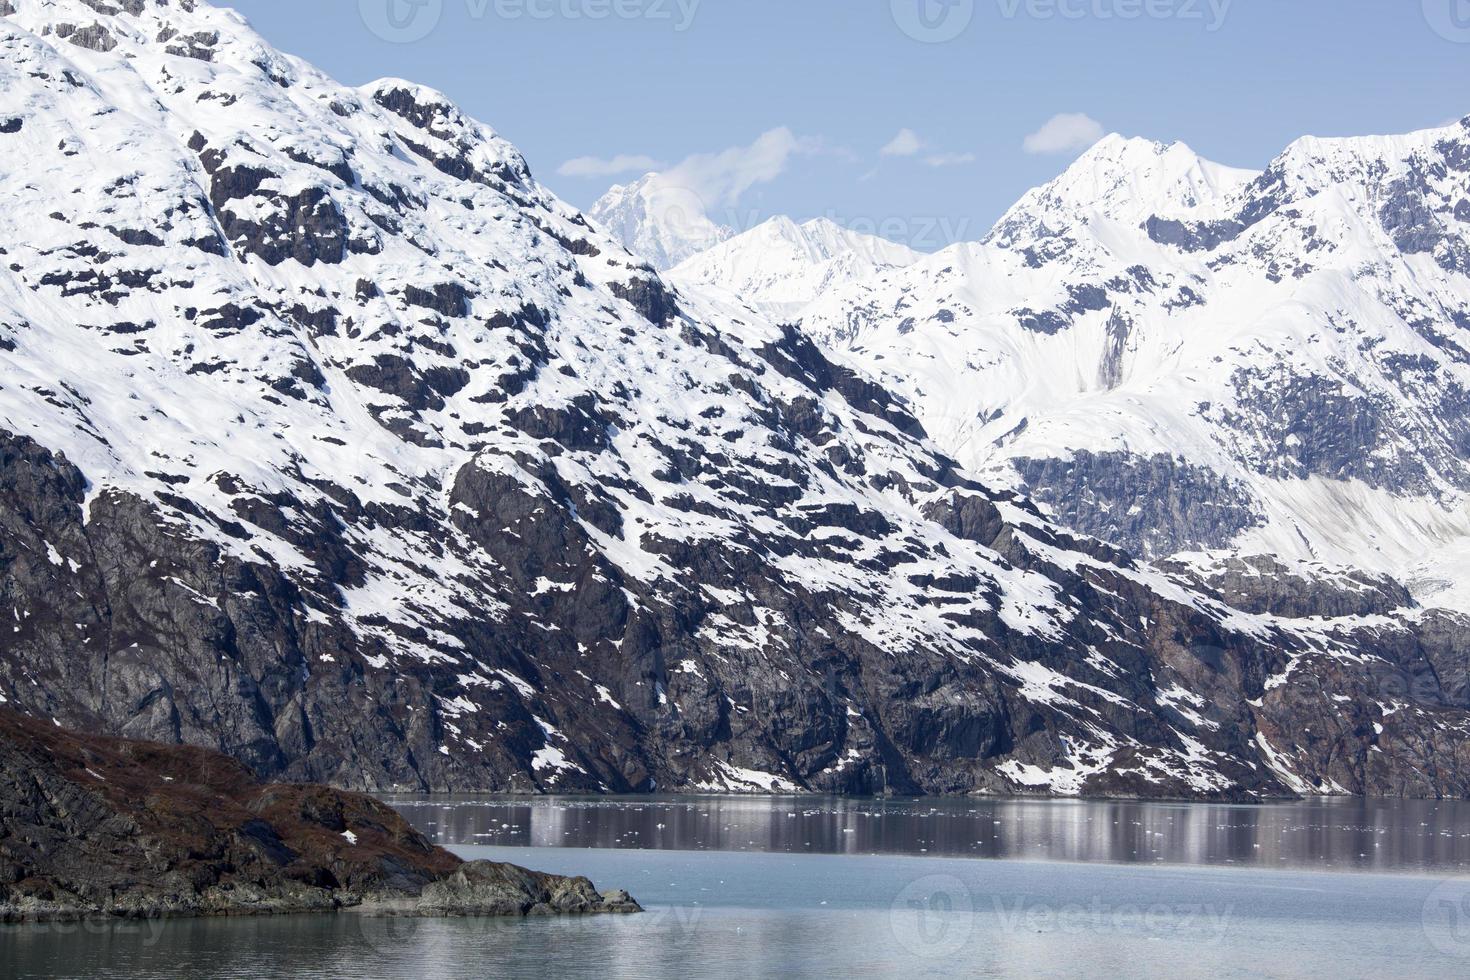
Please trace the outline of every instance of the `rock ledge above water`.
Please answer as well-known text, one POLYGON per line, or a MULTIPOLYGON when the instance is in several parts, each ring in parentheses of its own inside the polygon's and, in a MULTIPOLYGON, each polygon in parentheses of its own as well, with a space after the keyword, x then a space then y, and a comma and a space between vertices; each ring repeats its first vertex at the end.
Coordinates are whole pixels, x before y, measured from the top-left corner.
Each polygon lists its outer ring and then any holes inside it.
POLYGON ((236 761, 205 750, 84 735, 0 710, 0 922, 113 917, 138 918, 350 912, 402 916, 510 916, 639 912, 640 906, 624 891, 599 892, 589 880, 543 874, 507 864, 463 861, 431 843, 387 806, 367 796, 308 785, 264 785, 236 761))

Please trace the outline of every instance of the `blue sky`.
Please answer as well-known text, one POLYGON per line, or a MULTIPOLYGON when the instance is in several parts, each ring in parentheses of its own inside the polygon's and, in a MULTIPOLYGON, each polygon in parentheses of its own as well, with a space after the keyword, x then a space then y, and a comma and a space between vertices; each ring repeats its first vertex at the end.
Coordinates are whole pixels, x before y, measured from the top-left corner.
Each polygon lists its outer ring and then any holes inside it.
POLYGON ((825 215, 852 227, 883 228, 924 248, 980 236, 1015 198, 1063 170, 1093 129, 1183 142, 1220 163, 1260 168, 1296 136, 1404 132, 1470 114, 1470 0, 333 0, 327 3, 233 0, 270 41, 354 85, 392 74, 437 87, 520 146, 541 180, 582 208, 650 163, 673 166, 687 159, 718 189, 712 216, 738 225, 779 212, 803 219, 825 215))

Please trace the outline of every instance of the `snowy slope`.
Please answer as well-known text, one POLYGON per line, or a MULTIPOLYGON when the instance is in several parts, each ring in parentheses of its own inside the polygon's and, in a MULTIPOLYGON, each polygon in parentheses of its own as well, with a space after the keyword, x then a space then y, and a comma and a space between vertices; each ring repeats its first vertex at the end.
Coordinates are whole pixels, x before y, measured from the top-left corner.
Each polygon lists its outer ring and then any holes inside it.
POLYGON ((720 290, 778 322, 797 321, 814 300, 840 285, 867 280, 888 270, 905 267, 917 261, 922 255, 902 245, 874 236, 845 229, 828 219, 819 218, 800 224, 779 216, 683 262, 669 272, 669 279, 679 286, 699 291, 720 290))
POLYGON ((1063 523, 1150 555, 1212 548, 1350 565, 1405 578, 1424 602, 1470 607, 1465 558, 1470 540, 1470 333, 1470 123, 1406 136, 1299 141, 1261 174, 1218 167, 1184 147, 1109 136, 1052 183, 1025 196, 981 243, 958 245, 911 266, 828 292, 807 311, 803 328, 910 400, 929 433, 963 463, 991 480, 1031 490, 1063 523))
POLYGON ((434 91, 393 79, 351 90, 270 47, 236 15, 189 0, 7 0, 0 23, 0 148, 17 166, 0 174, 0 702, 75 727, 222 747, 266 774, 373 789, 563 791, 745 789, 865 792, 1013 792, 1259 798, 1299 791, 1426 795, 1470 792, 1470 692, 1454 683, 1466 622, 1418 608, 1389 582, 1265 573, 1258 566, 1163 570, 1057 529, 1020 498, 979 485, 930 444, 902 401, 859 373, 831 363, 804 334, 697 291, 678 292, 538 182, 517 150, 434 91))
POLYGON ((613 186, 589 211, 588 216, 634 254, 647 259, 657 271, 666 271, 693 256, 730 239, 734 232, 708 218, 705 204, 696 193, 656 173, 651 173, 630 184, 613 186))

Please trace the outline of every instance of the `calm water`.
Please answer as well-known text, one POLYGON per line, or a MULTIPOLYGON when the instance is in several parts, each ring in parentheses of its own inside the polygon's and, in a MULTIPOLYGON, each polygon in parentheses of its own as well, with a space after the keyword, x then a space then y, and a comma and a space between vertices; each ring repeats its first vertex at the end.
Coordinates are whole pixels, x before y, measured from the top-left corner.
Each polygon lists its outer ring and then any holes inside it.
POLYGON ((1470 873, 1470 802, 1324 800, 1268 806, 1001 800, 860 801, 839 799, 710 797, 497 799, 400 797, 388 799, 417 827, 444 845, 723 851, 865 855, 920 855, 1017 860, 1236 866, 1339 871, 1470 873))
POLYGON ((412 819, 467 857, 508 860, 630 889, 651 911, 640 917, 526 922, 373 920, 344 917, 0 929, 0 977, 120 976, 199 978, 675 977, 679 978, 955 976, 1086 977, 1470 977, 1470 878, 1455 875, 1466 859, 1464 806, 1330 803, 1263 808, 1009 802, 884 803, 769 799, 640 800, 396 801, 412 819))

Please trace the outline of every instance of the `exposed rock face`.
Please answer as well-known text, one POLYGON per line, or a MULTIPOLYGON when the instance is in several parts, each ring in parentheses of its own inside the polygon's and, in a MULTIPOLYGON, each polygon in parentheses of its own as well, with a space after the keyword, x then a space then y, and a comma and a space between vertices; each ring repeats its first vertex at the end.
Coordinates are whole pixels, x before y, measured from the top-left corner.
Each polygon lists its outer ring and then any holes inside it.
POLYGON ((1405 587, 1386 576, 1372 576, 1360 571, 1327 569, 1260 556, 1220 558, 1210 563, 1165 562, 1164 567, 1178 574, 1192 577, 1218 592, 1230 606, 1251 613, 1301 619, 1313 617, 1347 620, 1357 617, 1391 616, 1414 605, 1405 587))
POLYGON ((586 879, 550 876, 503 864, 467 863, 432 845, 388 807, 370 798, 316 786, 259 785, 240 763, 205 750, 72 734, 47 723, 0 710, 0 922, 104 916, 133 918, 352 911, 421 916, 506 916, 640 911, 625 892, 598 893, 586 879))
MULTIPOLYGON (((1263 568, 1198 584, 1259 616, 1386 615, 1395 619, 1364 636, 1345 618, 1307 633, 1283 618, 1262 640, 1239 635, 1210 615, 1156 595, 1129 559, 1098 544, 1062 538, 1011 505, 961 490, 928 511, 958 541, 984 542, 1021 568, 1045 572, 1091 613, 1069 627, 1075 640, 1109 651, 1115 666, 1081 667, 1096 693, 1065 679, 1080 672, 1062 646, 1018 633, 964 600, 987 586, 973 573, 911 575, 913 584, 980 630, 1006 637, 1017 658, 1014 674, 912 649, 901 661, 848 635, 840 644, 820 635, 841 623, 811 598, 788 596, 774 609, 808 628, 785 640, 784 671, 822 664, 797 685, 762 668, 763 652, 708 646, 677 621, 679 605, 655 615, 638 608, 654 596, 604 558, 586 559, 596 527, 572 521, 547 497, 479 467, 466 467, 452 492, 461 532, 502 559, 511 590, 530 596, 539 581, 577 581, 577 589, 522 606, 523 615, 550 616, 568 640, 539 643, 533 660, 497 629, 474 639, 503 683, 476 707, 501 734, 470 766, 436 750, 461 718, 443 713, 450 678, 432 663, 386 671, 353 660, 333 668, 321 653, 363 647, 354 635, 308 628, 287 611, 300 593, 282 573, 172 534, 158 512, 129 497, 99 496, 81 524, 81 476, 62 460, 12 438, 3 461, 4 596, 30 596, 13 650, 54 652, 13 666, 31 686, 13 685, 14 698, 30 708, 129 733, 222 746, 261 772, 371 787, 532 790, 607 786, 623 790, 697 786, 912 792, 1017 791, 1052 771, 1077 781, 1059 788, 1113 795, 1234 797, 1339 787, 1352 792, 1460 793, 1455 744, 1466 694, 1454 661, 1467 629, 1459 618, 1404 619, 1404 596, 1386 583, 1355 583, 1342 600, 1323 593, 1316 578, 1263 568), (1237 734, 1279 724, 1280 744, 1296 746, 1295 725, 1312 704, 1324 719, 1339 715, 1342 695, 1406 740, 1444 739, 1443 751, 1407 782, 1386 736, 1365 728, 1322 748, 1320 758, 1353 771, 1299 784, 1246 761, 1257 751, 1237 734), (1103 720, 1134 745, 1122 759, 1105 749, 1092 772, 1067 764, 1072 710, 1103 720), (1195 767, 1167 764, 1169 739, 1190 730, 1232 751, 1198 760, 1219 782, 1196 783, 1195 767), (1374 650, 1369 669, 1349 668, 1308 642, 1315 632, 1343 650, 1374 650), (626 638, 617 655, 592 664, 574 649, 618 633, 626 638), (98 636, 127 638, 106 661, 73 654, 98 636), (1035 554, 1037 548, 1068 548, 1078 571, 1065 572, 1035 554), (89 559, 75 570, 44 557, 45 543, 89 559), (554 679, 580 672, 597 688, 587 700, 554 679), (1272 676, 1300 677, 1310 688, 1285 694, 1266 685, 1272 676), (1016 675, 1051 679, 1030 692, 1006 681, 1016 675), (706 761, 713 750, 739 761, 727 770, 706 761), (190 581, 218 590, 210 603, 190 581), (828 762, 841 746, 847 765, 828 762), (1255 599, 1249 582, 1272 591, 1255 599), (550 772, 539 762, 558 752, 550 772)), ((686 548, 675 556, 698 582, 751 588, 723 567, 731 551, 686 548)), ((878 514, 838 510, 822 515, 852 527, 855 538, 883 532, 878 514)), ((332 561, 347 574, 362 560, 346 551, 332 561)))
MULTIPOLYGON (((1063 533, 1024 500, 977 483, 927 440, 911 404, 860 372, 832 362, 806 335, 696 292, 678 292, 535 182, 519 153, 437 93, 395 80, 352 91, 274 52, 233 18, 203 5, 158 4, 108 14, 62 0, 22 7, 0 30, 0 118, 21 121, 1 138, 32 164, 0 184, 0 694, 5 704, 70 727, 217 748, 264 777, 368 790, 541 792, 775 790, 863 793, 1033 793, 1261 799, 1301 792, 1465 794, 1470 774, 1457 760, 1470 715, 1437 678, 1465 627, 1406 605, 1365 621, 1295 618, 1305 608, 1241 612, 1207 583, 1158 570, 1096 540, 1063 533), (118 48, 100 53, 60 41, 44 28, 82 10, 104 21, 118 48), (209 37, 209 58, 168 52, 162 37, 209 37), (1430 681, 1385 691, 1374 672, 1430 681), (118 106, 158 105, 145 119, 118 106)), ((1078 290, 1070 316, 1090 316, 1100 295, 1078 290)), ((1134 274, 1109 291, 1150 288, 1134 274)))
MULTIPOLYGON (((599 892, 586 877, 570 878, 534 872, 508 864, 488 862, 464 863, 452 873, 428 884, 419 896, 406 906, 396 907, 398 914, 445 917, 473 915, 513 916, 566 914, 635 913, 642 910, 624 890, 599 892)), ((395 909, 393 902, 381 902, 379 907, 386 911, 395 909)))
POLYGON ((1225 479, 1212 470, 1166 454, 1146 458, 1122 452, 1095 453, 1083 450, 1067 458, 1023 458, 1012 461, 1034 500, 1047 506, 1050 515, 1065 527, 1128 547, 1150 558, 1200 548, 1227 548, 1242 532, 1263 522, 1256 501, 1244 485, 1225 479))

